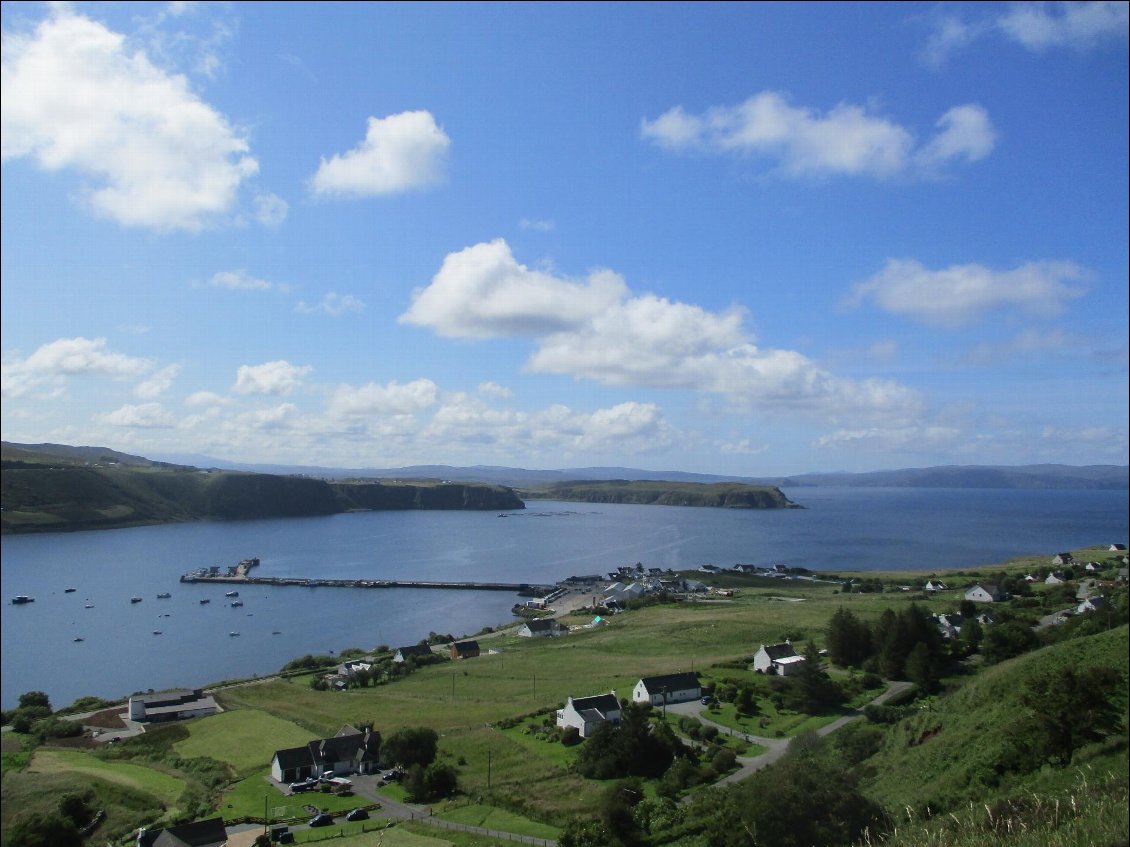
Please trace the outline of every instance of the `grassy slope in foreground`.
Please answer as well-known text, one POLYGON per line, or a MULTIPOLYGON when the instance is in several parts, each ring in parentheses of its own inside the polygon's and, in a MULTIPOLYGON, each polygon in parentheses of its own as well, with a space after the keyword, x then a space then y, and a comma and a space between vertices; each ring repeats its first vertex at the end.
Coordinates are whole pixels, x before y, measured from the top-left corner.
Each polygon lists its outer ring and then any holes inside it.
POLYGON ((548 499, 580 502, 760 509, 797 507, 777 488, 770 486, 758 486, 739 483, 689 483, 685 482, 609 480, 605 481, 578 481, 550 484, 541 488, 520 491, 528 499, 548 499))

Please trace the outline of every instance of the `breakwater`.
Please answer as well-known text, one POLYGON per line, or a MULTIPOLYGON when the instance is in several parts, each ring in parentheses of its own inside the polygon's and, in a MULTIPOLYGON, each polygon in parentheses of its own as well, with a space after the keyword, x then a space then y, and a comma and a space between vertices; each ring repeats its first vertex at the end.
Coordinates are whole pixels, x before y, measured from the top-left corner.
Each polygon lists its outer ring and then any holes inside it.
POLYGON ((245 574, 202 572, 195 572, 180 576, 180 583, 216 583, 228 585, 250 585, 288 587, 377 589, 410 588, 453 590, 509 591, 523 596, 542 597, 553 591, 557 586, 526 583, 452 581, 392 580, 356 579, 322 579, 291 577, 253 577, 245 574))

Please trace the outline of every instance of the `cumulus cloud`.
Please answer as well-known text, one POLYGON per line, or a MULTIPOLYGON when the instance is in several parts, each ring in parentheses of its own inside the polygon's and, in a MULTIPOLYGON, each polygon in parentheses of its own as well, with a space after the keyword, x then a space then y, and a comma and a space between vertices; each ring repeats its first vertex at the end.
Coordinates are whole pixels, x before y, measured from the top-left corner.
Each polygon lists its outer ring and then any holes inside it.
POLYGON ((943 426, 907 426, 903 427, 875 427, 851 430, 839 430, 818 439, 815 445, 820 448, 848 448, 881 452, 910 453, 948 448, 956 445, 963 439, 963 432, 958 428, 943 426))
POLYGON ((371 383, 358 387, 343 385, 334 390, 328 405, 329 414, 335 418, 345 418, 390 415, 411 415, 423 411, 436 403, 438 390, 436 384, 428 379, 420 379, 404 384, 393 381, 385 385, 371 383))
MULTIPOLYGON (((959 7, 952 3, 944 7, 947 13, 935 18, 922 55, 926 63, 939 68, 955 53, 978 40, 994 36, 1003 38, 1034 52, 1045 52, 1059 47, 1082 52, 1115 42, 1125 42, 1130 31, 1130 6, 1121 0, 1113 2, 1032 2, 1011 4, 1000 14, 961 18, 950 12, 959 7)), ((967 3, 962 11, 978 11, 994 7, 967 3)))
POLYGON ((98 417, 100 422, 119 427, 151 429, 170 429, 176 426, 175 418, 157 402, 137 405, 125 405, 114 411, 98 417))
POLYGON ((832 375, 798 352, 758 348, 743 327, 745 311, 736 307, 716 312, 649 294, 634 295, 619 275, 607 270, 597 271, 581 282, 530 269, 515 261, 506 242, 499 240, 450 254, 429 286, 416 294, 412 306, 399 320, 432 329, 444 336, 479 338, 513 336, 535 338, 537 347, 525 365, 529 371, 570 375, 612 385, 686 389, 719 394, 768 410, 791 408, 821 410, 836 414, 879 414, 903 417, 914 414, 920 402, 916 394, 899 384, 883 380, 848 380, 832 375))
POLYGON ((515 335, 533 335, 582 325, 604 310, 620 301, 627 290, 623 280, 611 271, 595 271, 583 282, 559 278, 548 273, 531 270, 515 260, 507 243, 499 239, 489 243, 481 243, 448 255, 430 285, 414 294, 412 306, 398 319, 403 323, 431 327, 441 335, 452 337, 486 338, 515 335))
POLYGON ((1013 6, 996 21, 1002 32, 1028 49, 1039 51, 1064 46, 1076 49, 1086 49, 1108 40, 1126 40, 1130 21, 1130 6, 1121 0, 1110 2, 1022 3, 1013 6))
POLYGON ((313 370, 310 366, 295 366, 284 360, 279 360, 255 366, 242 365, 238 368, 236 382, 233 387, 234 392, 241 394, 287 395, 300 385, 304 376, 313 370))
POLYGON ((271 290, 274 286, 270 281, 252 276, 245 270, 240 269, 236 270, 221 271, 214 274, 210 281, 211 285, 236 290, 263 291, 271 290))
POLYGON ((350 312, 362 312, 366 305, 359 299, 352 295, 341 295, 335 292, 328 292, 319 304, 310 305, 302 301, 297 302, 295 310, 303 314, 321 314, 333 317, 338 317, 350 312))
POLYGON ((249 153, 249 144, 220 113, 196 96, 183 76, 173 75, 155 66, 144 53, 127 47, 123 36, 92 20, 59 8, 29 35, 4 33, 0 111, 0 148, 4 162, 25 156, 47 171, 72 170, 92 181, 84 195, 94 213, 128 226, 195 231, 234 207, 241 184, 258 171, 258 163, 249 153))
POLYGON ((148 372, 153 366, 152 361, 107 350, 106 338, 89 339, 82 337, 57 340, 41 346, 26 358, 13 357, 3 363, 3 391, 6 396, 17 397, 26 395, 46 383, 58 383, 68 377, 97 376, 120 380, 136 378, 148 372))
POLYGON ((221 395, 210 391, 197 391, 185 398, 184 404, 191 408, 210 408, 228 405, 230 401, 221 395))
POLYGON ((481 395, 501 399, 508 399, 513 395, 510 389, 493 382, 488 382, 480 383, 477 390, 481 395))
POLYGON ((180 365, 173 364, 165 367, 150 376, 144 381, 138 384, 134 390, 135 394, 142 399, 153 400, 168 391, 180 370, 180 365))
POLYGON ((932 170, 955 159, 975 161, 992 151, 994 136, 986 111, 972 104, 952 108, 938 121, 939 133, 919 147, 911 131, 886 118, 870 114, 863 106, 840 103, 824 115, 805 107, 792 106, 781 92, 764 91, 735 106, 714 106, 701 115, 689 114, 679 105, 653 120, 641 121, 641 136, 674 153, 691 151, 756 155, 777 162, 779 172, 789 176, 818 176, 838 174, 884 177, 916 172, 927 166, 932 170))
POLYGON ((1051 316, 1060 314, 1069 300, 1083 296, 1084 287, 1070 284, 1084 279, 1089 275, 1082 267, 1070 262, 1034 261, 1009 271, 995 271, 980 265, 956 265, 940 270, 929 270, 916 261, 891 259, 879 273, 854 287, 848 301, 853 306, 870 299, 884 310, 932 325, 953 328, 973 323, 992 312, 1004 309, 1015 309, 1028 315, 1051 316))
POLYGON ((328 160, 323 158, 309 185, 316 195, 361 197, 397 193, 428 186, 441 182, 451 140, 437 125, 431 113, 426 111, 413 111, 391 115, 385 118, 369 117, 366 138, 355 148, 343 154, 335 154, 328 160))
POLYGON ((269 227, 278 227, 286 218, 289 211, 289 204, 282 198, 272 193, 264 192, 256 195, 254 201, 255 217, 260 224, 269 227))

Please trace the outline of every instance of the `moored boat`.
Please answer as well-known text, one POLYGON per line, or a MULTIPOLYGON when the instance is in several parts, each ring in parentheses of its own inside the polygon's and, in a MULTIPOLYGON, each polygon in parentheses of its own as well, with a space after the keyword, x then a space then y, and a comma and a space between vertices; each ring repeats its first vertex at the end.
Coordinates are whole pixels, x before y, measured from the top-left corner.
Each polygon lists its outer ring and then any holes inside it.
POLYGON ((11 600, 12 604, 16 605, 20 605, 29 603, 34 602, 34 598, 26 595, 18 595, 11 600))
POLYGON ((135 596, 131 598, 130 602, 134 604, 142 602, 143 598, 135 596))
POLYGON ((230 633, 229 631, 229 636, 239 636, 239 632, 235 631, 231 631, 230 633))
POLYGON ((163 592, 156 595, 158 599, 167 599, 171 598, 171 592, 163 592))
POLYGON ((231 598, 238 597, 240 592, 236 591, 229 591, 225 593, 225 596, 231 598))
POLYGON ((231 606, 234 608, 241 607, 244 605, 242 601, 238 600, 231 602, 231 606))
POLYGON ((64 590, 64 593, 72 593, 76 592, 77 589, 73 587, 69 587, 64 590))
POLYGON ((210 603, 210 599, 208 598, 204 598, 199 601, 201 605, 210 603))

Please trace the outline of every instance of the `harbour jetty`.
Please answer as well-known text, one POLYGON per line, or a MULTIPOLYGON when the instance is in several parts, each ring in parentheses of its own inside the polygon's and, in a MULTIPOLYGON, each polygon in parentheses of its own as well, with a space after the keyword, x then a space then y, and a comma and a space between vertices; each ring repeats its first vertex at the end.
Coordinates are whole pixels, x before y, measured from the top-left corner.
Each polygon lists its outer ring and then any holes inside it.
POLYGON ((322 579, 295 577, 273 577, 251 576, 249 571, 259 565, 259 558, 251 558, 225 569, 218 566, 204 568, 182 575, 179 581, 183 583, 216 583, 229 586, 242 585, 319 588, 317 587, 372 589, 410 588, 456 590, 507 591, 524 596, 543 596, 554 590, 555 586, 527 583, 448 581, 389 580, 379 579, 322 579))

